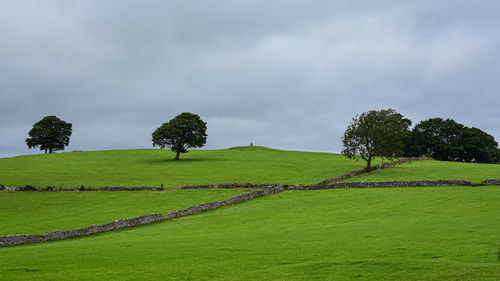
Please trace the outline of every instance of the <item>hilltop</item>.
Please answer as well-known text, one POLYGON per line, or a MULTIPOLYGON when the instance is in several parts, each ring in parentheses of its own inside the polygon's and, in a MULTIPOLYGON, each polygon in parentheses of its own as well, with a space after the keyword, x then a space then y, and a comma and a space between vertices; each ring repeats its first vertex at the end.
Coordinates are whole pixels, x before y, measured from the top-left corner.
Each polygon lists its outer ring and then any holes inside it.
POLYGON ((179 187, 184 185, 230 183, 248 183, 313 184, 325 179, 336 177, 354 170, 363 169, 364 162, 350 160, 340 154, 296 151, 287 151, 254 146, 252 147, 238 147, 216 150, 191 150, 178 161, 173 161, 174 153, 169 150, 151 149, 91 151, 21 156, 9 158, 0 158, 0 183, 9 186, 20 186, 31 185, 43 188, 47 186, 64 187, 88 187, 121 186, 129 187, 142 186, 152 186, 179 187))

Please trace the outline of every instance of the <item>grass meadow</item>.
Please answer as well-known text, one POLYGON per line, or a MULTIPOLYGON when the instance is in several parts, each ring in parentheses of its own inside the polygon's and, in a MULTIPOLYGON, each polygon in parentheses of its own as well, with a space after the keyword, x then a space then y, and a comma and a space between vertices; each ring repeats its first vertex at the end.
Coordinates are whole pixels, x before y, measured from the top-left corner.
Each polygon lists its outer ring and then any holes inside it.
MULTIPOLYGON (((500 186, 495 186, 462 187, 380 188, 288 191, 169 221, 73 239, 0 248, 0 280, 500 280, 500 186)), ((248 147, 220 150, 195 150, 183 155, 181 161, 173 161, 174 154, 165 150, 127 150, 63 153, 48 155, 34 155, 0 159, 0 182, 9 186, 35 185, 39 187, 154 186, 161 184, 172 188, 163 191, 79 192, 0 192, 0 235, 19 234, 38 234, 50 231, 78 228, 151 213, 165 213, 200 203, 225 199, 247 190, 243 189, 175 190, 181 185, 234 182, 309 184, 362 168, 366 163, 349 160, 337 154, 287 151, 255 147, 248 147)), ((435 179, 466 179, 477 183, 485 179, 500 178, 500 165, 468 164, 425 160, 412 162, 354 177, 350 181, 379 181, 435 179)))
POLYGON ((290 191, 166 222, 81 238, 5 248, 0 248, 0 280, 242 280, 500 280, 500 223, 500 187, 441 187, 434 188, 355 189, 304 191, 290 191))
POLYGON ((0 158, 0 183, 9 186, 24 186, 28 184, 43 188, 48 186, 63 187, 89 187, 122 186, 128 187, 141 186, 159 187, 162 183, 167 187, 179 187, 183 185, 226 183, 252 183, 313 184, 325 179, 336 177, 354 170, 363 169, 364 162, 350 160, 338 154, 278 150, 260 147, 237 147, 237 148, 217 150, 193 150, 181 155, 181 160, 173 161, 175 154, 169 150, 152 149, 73 152, 44 155, 30 155, 7 158, 0 158))

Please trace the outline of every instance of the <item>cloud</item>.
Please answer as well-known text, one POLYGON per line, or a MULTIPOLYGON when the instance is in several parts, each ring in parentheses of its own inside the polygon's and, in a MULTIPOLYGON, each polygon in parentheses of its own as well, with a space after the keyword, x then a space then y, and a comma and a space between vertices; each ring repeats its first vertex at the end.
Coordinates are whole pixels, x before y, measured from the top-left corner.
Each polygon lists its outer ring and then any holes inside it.
POLYGON ((277 148, 340 152, 340 138, 353 116, 371 109, 394 108, 415 122, 437 116, 454 119, 466 125, 478 127, 500 139, 498 124, 500 58, 496 53, 500 46, 500 21, 496 14, 500 5, 493 1, 484 1, 480 4, 461 1, 420 2, 384 1, 216 1, 193 3, 182 1, 3 1, 0 5, 0 31, 7 39, 0 47, 0 131, 4 137, 0 143, 0 157, 35 152, 27 150, 24 141, 32 124, 46 115, 55 115, 75 125, 69 149, 151 148, 151 132, 159 126, 183 111, 196 112, 209 124, 207 148, 220 148, 253 143, 277 148))

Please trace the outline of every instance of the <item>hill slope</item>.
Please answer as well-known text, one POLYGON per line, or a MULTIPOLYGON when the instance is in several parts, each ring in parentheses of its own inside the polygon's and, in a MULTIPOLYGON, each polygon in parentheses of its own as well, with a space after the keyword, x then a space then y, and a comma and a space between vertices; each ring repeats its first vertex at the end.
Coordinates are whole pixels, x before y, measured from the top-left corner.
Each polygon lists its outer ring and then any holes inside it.
POLYGON ((66 187, 81 187, 124 186, 128 187, 141 186, 159 186, 163 184, 167 187, 177 187, 185 185, 224 183, 247 183, 312 184, 328 178, 332 178, 351 171, 363 168, 364 163, 351 160, 337 154, 277 150, 259 147, 238 147, 238 148, 218 150, 193 150, 181 156, 181 160, 175 162, 173 151, 157 149, 97 151, 60 153, 48 155, 31 155, 0 159, 0 183, 9 186, 24 186, 28 184, 43 188, 47 186, 66 187))

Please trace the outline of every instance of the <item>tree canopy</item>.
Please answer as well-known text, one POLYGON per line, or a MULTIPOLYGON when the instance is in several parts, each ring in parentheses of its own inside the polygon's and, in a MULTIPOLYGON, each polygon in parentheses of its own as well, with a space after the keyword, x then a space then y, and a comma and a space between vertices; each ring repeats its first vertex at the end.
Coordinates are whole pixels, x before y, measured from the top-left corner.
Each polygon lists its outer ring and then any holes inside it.
POLYGON ((161 148, 167 147, 176 153, 175 160, 179 160, 180 153, 188 153, 187 148, 201 147, 205 145, 207 136, 206 131, 206 123, 196 114, 185 112, 175 117, 158 128, 152 133, 153 146, 158 146, 161 148))
POLYGON ((431 118, 430 119, 422 121, 416 125, 412 131, 410 145, 410 150, 412 155, 431 157, 439 160, 452 161, 461 159, 462 149, 461 143, 463 132, 465 127, 451 119, 431 118))
POLYGON ((389 159, 403 155, 409 134, 409 128, 411 121, 405 118, 393 109, 388 109, 378 111, 374 110, 366 112, 352 119, 352 123, 347 128, 342 139, 343 147, 342 154, 352 159, 361 158, 367 162, 366 170, 370 170, 371 162, 374 157, 390 158, 389 159))
POLYGON ((41 151, 42 149, 46 153, 52 153, 58 150, 64 150, 64 147, 69 145, 70 137, 72 133, 72 124, 66 122, 60 119, 55 116, 46 116, 41 120, 35 123, 32 129, 28 132, 29 137, 25 141, 29 148, 34 148, 39 146, 41 151))
POLYGON ((434 158, 438 160, 449 161, 478 162, 481 163, 498 163, 500 160, 500 151, 494 137, 479 129, 474 127, 470 128, 451 119, 432 118, 422 121, 413 128, 409 146, 409 154, 413 156, 425 156, 434 158))

